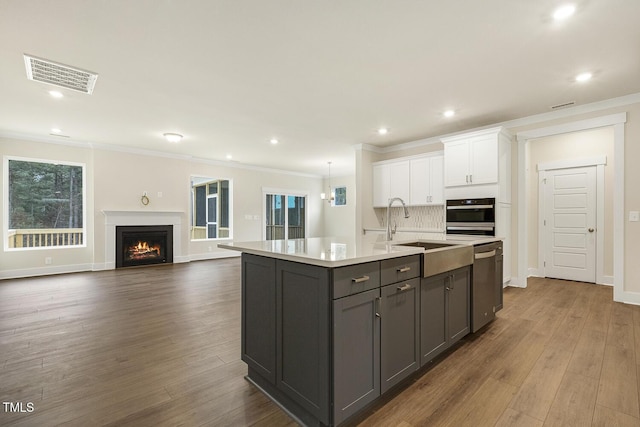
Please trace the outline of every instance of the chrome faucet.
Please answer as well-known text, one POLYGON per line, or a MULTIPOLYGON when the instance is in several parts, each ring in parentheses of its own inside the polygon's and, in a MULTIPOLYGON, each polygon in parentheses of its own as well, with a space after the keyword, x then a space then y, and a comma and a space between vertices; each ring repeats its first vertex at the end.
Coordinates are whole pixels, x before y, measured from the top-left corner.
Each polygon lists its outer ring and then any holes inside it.
POLYGON ((402 205, 404 210, 404 217, 409 219, 409 213, 406 206, 405 202, 400 198, 396 197, 394 198, 390 198, 388 204, 387 208, 386 221, 386 233, 387 241, 391 241, 395 232, 395 227, 392 233, 390 222, 390 209, 392 205, 395 201, 399 201, 402 205))

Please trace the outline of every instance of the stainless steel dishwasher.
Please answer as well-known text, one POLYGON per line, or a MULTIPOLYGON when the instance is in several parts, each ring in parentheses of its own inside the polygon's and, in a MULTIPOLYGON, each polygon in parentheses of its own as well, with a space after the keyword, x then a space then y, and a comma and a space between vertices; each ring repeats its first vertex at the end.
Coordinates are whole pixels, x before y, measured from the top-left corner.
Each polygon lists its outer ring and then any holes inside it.
POLYGON ((471 297, 471 326, 472 332, 476 332, 485 325, 494 319, 496 311, 502 308, 502 242, 498 241, 474 246, 474 258, 472 278, 471 297))

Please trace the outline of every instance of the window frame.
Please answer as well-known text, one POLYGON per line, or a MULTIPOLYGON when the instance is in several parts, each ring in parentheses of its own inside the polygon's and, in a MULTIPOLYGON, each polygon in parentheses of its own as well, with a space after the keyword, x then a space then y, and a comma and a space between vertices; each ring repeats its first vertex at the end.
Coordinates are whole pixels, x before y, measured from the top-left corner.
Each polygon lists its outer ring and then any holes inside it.
MULTIPOLYGON (((190 220, 189 229, 190 241, 195 242, 230 240, 233 239, 233 180, 227 177, 213 178, 209 176, 197 175, 191 175, 189 182, 190 200, 190 220), (208 205, 209 199, 214 195, 209 193, 209 185, 215 182, 219 184, 224 181, 228 182, 228 195, 227 199, 228 207, 228 227, 223 227, 229 231, 227 237, 216 237, 212 238, 208 237, 198 238, 194 238, 194 227, 196 227, 196 199, 195 188, 201 186, 205 186, 205 235, 208 234, 208 226, 209 222, 208 209, 208 205)), ((220 235, 220 229, 221 219, 223 216, 221 211, 222 195, 219 188, 215 196, 217 209, 216 216, 217 223, 216 226, 216 234, 220 235)))
POLYGON ((3 159, 3 225, 2 235, 3 239, 3 248, 5 252, 16 252, 36 250, 82 249, 87 247, 87 242, 88 238, 87 231, 87 167, 86 163, 61 160, 55 160, 39 158, 5 155, 3 159), (82 244, 74 245, 41 246, 29 247, 9 247, 9 161, 16 161, 57 165, 73 166, 82 168, 82 244))

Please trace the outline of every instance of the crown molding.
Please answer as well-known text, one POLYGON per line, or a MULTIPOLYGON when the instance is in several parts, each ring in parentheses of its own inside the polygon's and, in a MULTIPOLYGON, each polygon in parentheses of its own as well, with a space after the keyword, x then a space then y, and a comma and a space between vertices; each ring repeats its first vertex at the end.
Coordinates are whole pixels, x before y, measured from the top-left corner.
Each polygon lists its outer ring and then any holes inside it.
POLYGON ((0 138, 46 143, 85 149, 118 152, 154 157, 168 158, 173 159, 206 164, 223 167, 261 172, 312 178, 322 178, 322 175, 291 171, 245 164, 233 161, 224 161, 197 157, 172 153, 128 147, 124 146, 100 143, 94 143, 74 140, 62 139, 59 137, 4 132, 0 131, 0 138))

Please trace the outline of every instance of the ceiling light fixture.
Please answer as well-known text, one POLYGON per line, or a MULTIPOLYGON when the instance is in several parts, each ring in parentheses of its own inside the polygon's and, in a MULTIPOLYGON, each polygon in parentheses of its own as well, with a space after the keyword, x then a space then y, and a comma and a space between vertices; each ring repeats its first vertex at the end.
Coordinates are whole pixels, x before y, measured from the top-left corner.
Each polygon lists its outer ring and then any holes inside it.
POLYGON ((57 134, 62 132, 61 129, 57 128, 52 128, 51 131, 51 133, 53 133, 57 134))
POLYGON ((593 74, 589 72, 585 72, 577 75, 575 79, 577 83, 578 82, 585 82, 591 79, 592 75, 593 74))
POLYGON ((63 98, 64 96, 61 92, 53 90, 49 91, 50 96, 54 98, 63 98))
POLYGON ((571 4, 567 5, 565 5, 560 7, 555 10, 552 16, 553 16, 554 20, 559 21, 565 20, 574 14, 576 9, 575 5, 571 4))
POLYGON ((388 129, 383 127, 378 129, 378 134, 381 135, 386 135, 388 133, 388 129))
POLYGON ((445 117, 449 118, 454 116, 455 115, 455 111, 453 110, 447 110, 443 112, 444 117, 445 117))
POLYGON ((232 159, 232 155, 231 154, 227 154, 226 157, 227 160, 231 160, 232 159))
POLYGON ((176 143, 180 142, 183 137, 181 134, 173 133, 164 133, 163 135, 167 141, 172 143, 176 143))
POLYGON ((271 141, 269 142, 273 145, 279 144, 277 143, 279 142, 278 139, 274 138, 273 138, 269 140, 271 141))

